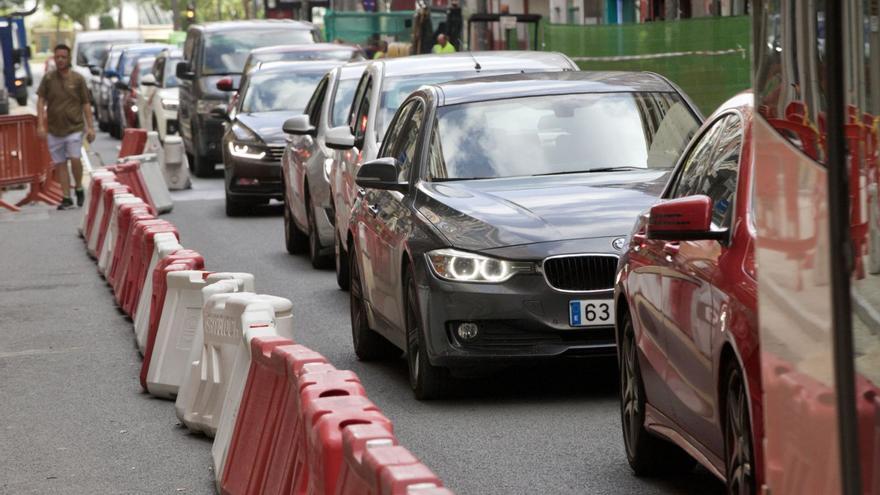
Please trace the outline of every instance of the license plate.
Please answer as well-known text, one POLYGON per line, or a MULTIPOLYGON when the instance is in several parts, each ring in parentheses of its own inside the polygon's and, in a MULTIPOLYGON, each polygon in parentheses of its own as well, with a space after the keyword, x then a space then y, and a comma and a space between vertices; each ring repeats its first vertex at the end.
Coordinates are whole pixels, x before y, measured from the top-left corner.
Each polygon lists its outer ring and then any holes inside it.
POLYGON ((594 300, 574 300, 569 302, 570 316, 570 326, 575 327, 609 326, 614 324, 614 303, 613 299, 598 299, 594 300))

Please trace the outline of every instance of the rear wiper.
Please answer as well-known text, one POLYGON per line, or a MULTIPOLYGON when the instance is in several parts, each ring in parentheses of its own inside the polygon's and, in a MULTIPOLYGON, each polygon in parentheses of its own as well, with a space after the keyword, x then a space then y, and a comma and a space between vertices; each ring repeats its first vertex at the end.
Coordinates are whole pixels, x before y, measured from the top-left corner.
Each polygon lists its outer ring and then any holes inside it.
POLYGON ((535 176, 549 176, 558 175, 575 174, 586 173, 607 172, 612 171, 633 170, 638 169, 641 167, 621 166, 616 167, 607 167, 583 170, 569 171, 556 172, 537 174, 532 175, 535 176))

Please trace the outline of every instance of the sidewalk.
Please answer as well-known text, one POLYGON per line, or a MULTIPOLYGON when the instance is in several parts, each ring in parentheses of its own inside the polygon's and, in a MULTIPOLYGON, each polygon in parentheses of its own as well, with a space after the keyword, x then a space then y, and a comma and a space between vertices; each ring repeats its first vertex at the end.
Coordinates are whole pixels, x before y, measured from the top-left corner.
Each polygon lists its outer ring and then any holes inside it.
POLYGON ((140 391, 138 378, 141 362, 134 347, 131 323, 116 310, 111 292, 84 251, 82 240, 75 235, 82 210, 58 211, 41 204, 25 207, 21 214, 0 213, 0 396, 5 397, 0 403, 0 494, 187 493, 213 493, 209 439, 193 436, 177 425, 172 402, 153 399, 140 391))

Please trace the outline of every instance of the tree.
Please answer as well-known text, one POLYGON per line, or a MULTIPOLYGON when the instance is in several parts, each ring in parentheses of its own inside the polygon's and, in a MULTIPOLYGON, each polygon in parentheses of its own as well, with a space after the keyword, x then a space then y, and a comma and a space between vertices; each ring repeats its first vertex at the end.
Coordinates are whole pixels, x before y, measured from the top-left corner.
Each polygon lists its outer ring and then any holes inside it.
POLYGON ((46 0, 45 7, 51 10, 53 5, 57 5, 59 9, 60 14, 80 24, 84 30, 88 30, 88 20, 90 16, 108 11, 111 3, 107 0, 46 0))
MULTIPOLYGON (((177 0, 181 7, 181 16, 185 9, 182 7, 191 4, 195 7, 196 15, 196 22, 204 22, 222 20, 240 19, 244 13, 242 10, 242 0, 177 0), (218 19, 218 10, 220 11, 220 16, 218 19), (218 1, 220 9, 218 9, 218 1)), ((155 3, 161 7, 168 10, 172 9, 172 0, 154 0, 155 3)))

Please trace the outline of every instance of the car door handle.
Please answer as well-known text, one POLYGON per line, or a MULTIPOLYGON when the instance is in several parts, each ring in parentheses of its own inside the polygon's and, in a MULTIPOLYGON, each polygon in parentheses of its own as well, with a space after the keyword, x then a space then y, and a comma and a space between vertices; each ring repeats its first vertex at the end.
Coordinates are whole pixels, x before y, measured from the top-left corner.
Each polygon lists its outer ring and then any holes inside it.
POLYGON ((378 215, 379 211, 379 207, 377 205, 373 204, 367 204, 368 209, 374 216, 378 215))
POLYGON ((663 245, 663 251, 670 256, 675 255, 679 252, 680 248, 680 244, 677 242, 668 242, 663 245))

